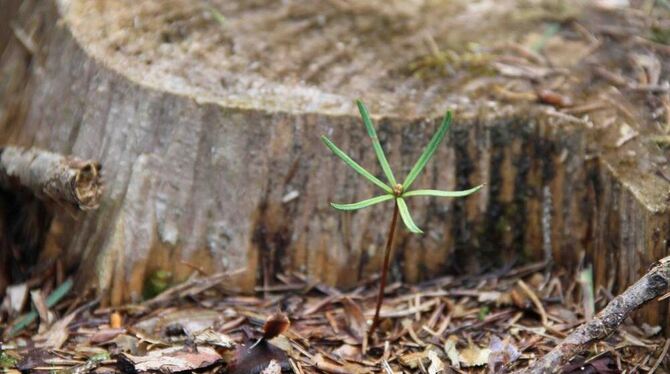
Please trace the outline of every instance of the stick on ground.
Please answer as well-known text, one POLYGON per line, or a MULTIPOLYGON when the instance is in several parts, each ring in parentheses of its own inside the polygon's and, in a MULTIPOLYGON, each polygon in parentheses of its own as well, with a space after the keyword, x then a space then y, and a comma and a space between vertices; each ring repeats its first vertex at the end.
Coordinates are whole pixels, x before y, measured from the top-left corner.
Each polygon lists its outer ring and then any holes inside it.
POLYGON ((58 154, 34 148, 27 149, 19 147, 8 146, 0 149, 0 186, 7 188, 23 187, 28 189, 41 199, 46 199, 70 206, 80 210, 90 210, 98 207, 102 188, 100 177, 100 165, 96 162, 58 154))
POLYGON ((593 319, 583 324, 569 335, 547 354, 539 359, 527 368, 516 372, 535 374, 557 372, 566 363, 577 354, 587 349, 593 343, 601 340, 615 332, 618 327, 630 314, 646 303, 666 293, 670 284, 670 255, 654 264, 644 276, 620 295, 615 298, 593 319))

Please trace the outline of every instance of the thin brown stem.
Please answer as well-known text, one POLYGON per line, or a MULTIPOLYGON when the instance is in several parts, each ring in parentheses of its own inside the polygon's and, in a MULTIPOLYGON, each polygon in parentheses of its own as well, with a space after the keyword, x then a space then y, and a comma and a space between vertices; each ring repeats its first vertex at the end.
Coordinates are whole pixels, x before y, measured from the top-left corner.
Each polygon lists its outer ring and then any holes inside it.
POLYGON ((393 214, 388 234, 388 238, 386 244, 384 260, 380 282, 379 291, 377 299, 376 308, 372 323, 368 332, 368 339, 370 339, 374 333, 380 322, 379 317, 381 306, 383 302, 386 283, 387 276, 391 254, 399 212, 398 205, 395 201, 393 214))

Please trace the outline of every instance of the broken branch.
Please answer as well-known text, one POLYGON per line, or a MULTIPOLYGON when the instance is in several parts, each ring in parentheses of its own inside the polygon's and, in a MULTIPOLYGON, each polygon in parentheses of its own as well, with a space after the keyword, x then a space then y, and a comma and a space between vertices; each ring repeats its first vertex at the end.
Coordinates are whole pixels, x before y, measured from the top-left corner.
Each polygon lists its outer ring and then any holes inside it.
POLYGON ((102 189, 99 163, 89 160, 83 160, 75 157, 62 155, 43 150, 32 148, 28 149, 11 146, 0 148, 0 185, 7 188, 25 187, 35 194, 39 198, 44 198, 82 210, 90 210, 98 207, 102 189))
POLYGON ((593 319, 583 324, 569 335, 548 353, 527 368, 516 373, 538 374, 558 371, 566 363, 577 354, 587 349, 593 343, 601 340, 615 332, 618 327, 631 313, 650 301, 666 293, 670 284, 670 256, 662 259, 652 266, 650 270, 639 280, 620 295, 615 298, 593 319))

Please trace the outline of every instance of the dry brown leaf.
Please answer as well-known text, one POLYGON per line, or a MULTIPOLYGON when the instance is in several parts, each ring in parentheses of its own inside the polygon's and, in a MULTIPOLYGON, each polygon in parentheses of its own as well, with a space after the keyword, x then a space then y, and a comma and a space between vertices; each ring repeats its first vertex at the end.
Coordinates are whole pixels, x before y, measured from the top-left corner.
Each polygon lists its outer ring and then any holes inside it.
POLYGON ((315 367, 327 373, 338 374, 367 374, 372 372, 360 365, 352 363, 346 363, 342 365, 335 363, 324 358, 321 354, 316 354, 312 359, 315 367))
POLYGON ((340 358, 354 360, 360 360, 362 357, 361 350, 359 346, 347 344, 344 344, 339 347, 333 351, 333 354, 340 357, 340 358))
POLYGON ((36 346, 41 348, 58 349, 66 342, 69 336, 68 326, 77 313, 71 313, 56 322, 46 331, 35 336, 34 340, 42 342, 37 343, 36 346))
POLYGON ((157 315, 143 320, 133 325, 133 327, 147 334, 164 335, 168 332, 178 330, 182 330, 184 334, 189 335, 212 326, 221 319, 221 315, 218 311, 200 308, 183 308, 185 309, 171 310, 164 311, 157 315))
POLYGON ((233 349, 236 345, 234 341, 228 336, 212 329, 213 328, 207 328, 207 329, 197 332, 192 336, 193 340, 196 345, 207 345, 225 349, 233 349))
POLYGON ((54 317, 53 313, 49 311, 43 296, 40 290, 31 290, 30 294, 32 302, 40 318, 39 330, 37 331, 40 333, 45 332, 47 328, 53 321, 54 317))
POLYGON ((399 361, 402 365, 412 369, 417 369, 423 365, 427 365, 431 360, 429 356, 432 351, 439 357, 440 352, 438 348, 430 344, 424 351, 407 353, 399 357, 399 361))
POLYGON ((136 338, 136 337, 125 334, 120 334, 109 342, 116 345, 118 351, 127 353, 136 354, 138 350, 139 339, 136 338))
POLYGON ((107 342, 117 337, 118 335, 126 333, 126 329, 122 328, 102 328, 94 333, 90 338, 90 342, 94 344, 98 344, 102 343, 107 342))
POLYGON ((191 350, 186 347, 173 347, 150 352, 144 356, 134 356, 129 354, 123 353, 119 355, 118 362, 121 368, 126 372, 137 372, 158 371, 163 373, 190 372, 194 370, 205 368, 218 363, 222 360, 221 356, 213 349, 208 347, 200 347, 196 350, 191 350))
POLYGON ((471 342, 465 349, 460 351, 459 355, 459 359, 461 366, 465 367, 469 367, 482 366, 488 363, 491 352, 490 348, 481 348, 471 342))
POLYGON ((285 352, 287 355, 291 356, 293 352, 293 347, 291 341, 286 336, 282 335, 281 335, 267 342, 285 352))
POLYGON ((399 357, 399 361, 402 365, 412 369, 417 369, 419 366, 419 362, 422 362, 427 359, 427 352, 422 351, 420 352, 411 352, 403 355, 399 357))
POLYGON ((343 297, 341 300, 345 313, 345 317, 349 331, 359 342, 364 338, 367 332, 367 322, 363 313, 359 305, 354 302, 353 300, 348 297, 343 297))

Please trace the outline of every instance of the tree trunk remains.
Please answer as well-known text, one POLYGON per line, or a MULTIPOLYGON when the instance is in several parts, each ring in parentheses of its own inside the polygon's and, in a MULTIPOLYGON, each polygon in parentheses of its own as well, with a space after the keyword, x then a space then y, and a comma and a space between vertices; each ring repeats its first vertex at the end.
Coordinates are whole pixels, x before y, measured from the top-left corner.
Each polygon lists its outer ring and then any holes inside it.
MULTIPOLYGON (((346 2, 287 4, 276 2, 104 1, 0 1, 2 8, 16 11, 9 27, 0 28, 0 143, 41 148, 102 162, 106 187, 98 210, 75 218, 57 213, 53 225, 68 226, 67 237, 59 237, 62 255, 71 269, 77 269, 81 284, 94 284, 113 304, 140 300, 146 280, 159 271, 169 271, 173 283, 187 279, 196 266, 209 274, 243 269, 229 284, 247 292, 274 281, 274 275, 296 271, 330 284, 349 288, 381 268, 389 206, 375 207, 347 215, 330 209, 328 201, 349 202, 371 196, 375 188, 362 181, 322 146, 318 136, 326 134, 364 166, 377 165, 352 100, 359 96, 370 105, 391 165, 407 173, 446 108, 455 109, 455 122, 448 138, 415 185, 427 188, 460 189, 486 182, 482 192, 462 200, 414 199, 412 213, 426 234, 419 237, 400 231, 391 275, 413 282, 446 273, 478 271, 546 258, 570 269, 584 253, 595 266, 599 285, 625 287, 652 261, 667 254, 666 180, 650 171, 640 178, 623 166, 601 155, 606 134, 619 134, 620 120, 602 132, 610 116, 622 117, 610 103, 586 119, 553 108, 534 90, 555 75, 574 78, 563 91, 570 96, 595 80, 584 102, 607 91, 581 59, 556 60, 534 69, 517 69, 492 52, 470 52, 464 47, 472 41, 496 50, 527 51, 504 44, 540 30, 547 17, 574 17, 547 13, 509 20, 509 12, 520 12, 513 1, 501 1, 486 14, 459 1, 436 5, 397 1, 352 5, 346 2), (529 89, 527 96, 511 95, 499 87, 520 80, 529 89)), ((609 152, 617 156, 635 149, 637 159, 658 159, 637 137, 609 152)), ((625 120, 642 135, 648 119, 625 120)), ((598 62, 612 57, 605 52, 588 55, 598 62)), ((559 48, 556 57, 575 54, 559 48)), ((601 9, 583 13, 596 19, 601 9)), ((666 318, 652 310, 650 318, 666 318)))

